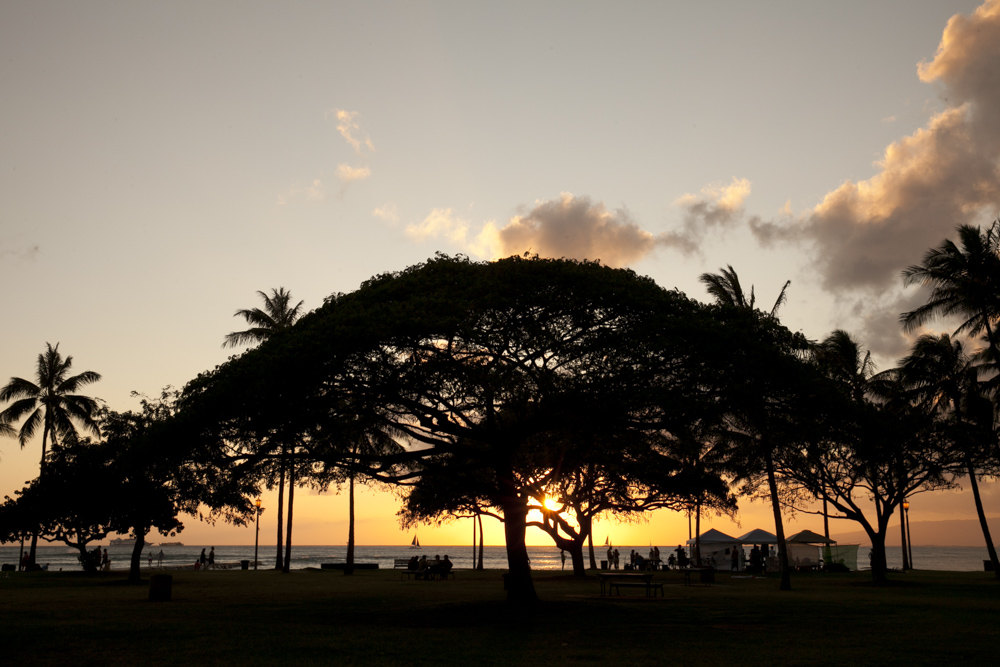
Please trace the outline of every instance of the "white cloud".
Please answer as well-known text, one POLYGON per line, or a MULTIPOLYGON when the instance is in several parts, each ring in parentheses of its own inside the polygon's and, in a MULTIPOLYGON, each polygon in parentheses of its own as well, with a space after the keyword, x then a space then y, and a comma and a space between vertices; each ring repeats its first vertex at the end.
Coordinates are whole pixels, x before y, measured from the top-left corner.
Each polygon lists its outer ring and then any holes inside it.
POLYGON ((1000 207, 1000 51, 1000 0, 988 0, 970 16, 956 15, 949 20, 934 60, 917 65, 921 81, 941 83, 948 108, 932 117, 925 127, 889 145, 878 164, 879 172, 867 181, 848 181, 826 195, 822 202, 792 225, 750 221, 753 230, 764 244, 779 240, 813 243, 818 267, 824 286, 831 291, 863 289, 881 291, 899 285, 901 269, 920 260, 926 250, 952 235, 957 225, 982 223, 1000 207))
POLYGON ((362 146, 366 147, 370 152, 374 152, 375 150, 370 138, 366 135, 362 136, 360 124, 354 120, 359 114, 359 112, 353 112, 335 108, 326 114, 333 113, 338 121, 337 129, 348 144, 352 146, 358 155, 363 155, 362 146))
POLYGON ((397 206, 391 202, 373 210, 372 215, 387 222, 393 223, 397 223, 400 219, 397 206))
POLYGON ((680 230, 666 233, 657 240, 659 244, 677 249, 686 254, 697 252, 706 232, 714 228, 726 228, 739 221, 743 216, 743 205, 751 190, 751 184, 748 179, 734 177, 729 185, 714 184, 703 187, 699 195, 685 194, 673 203, 684 211, 684 220, 680 230))
POLYGON ((368 167, 353 167, 345 163, 338 164, 335 174, 338 178, 345 183, 366 179, 370 176, 371 172, 368 167))

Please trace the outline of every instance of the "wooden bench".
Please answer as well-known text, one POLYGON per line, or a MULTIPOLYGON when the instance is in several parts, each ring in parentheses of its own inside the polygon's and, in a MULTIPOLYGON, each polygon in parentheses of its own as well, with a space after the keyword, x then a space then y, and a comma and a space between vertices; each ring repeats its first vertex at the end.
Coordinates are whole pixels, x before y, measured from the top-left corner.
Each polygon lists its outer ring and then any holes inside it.
POLYGON ((663 596, 663 583, 653 583, 653 573, 649 571, 643 572, 639 571, 631 572, 601 572, 597 574, 601 587, 601 597, 613 593, 621 596, 621 588, 640 588, 645 590, 647 597, 656 595, 657 590, 663 596))
POLYGON ((656 597, 658 589, 660 597, 664 596, 663 584, 659 582, 639 582, 611 581, 609 584, 610 592, 614 592, 618 595, 621 595, 620 588, 640 588, 645 589, 646 597, 656 597))

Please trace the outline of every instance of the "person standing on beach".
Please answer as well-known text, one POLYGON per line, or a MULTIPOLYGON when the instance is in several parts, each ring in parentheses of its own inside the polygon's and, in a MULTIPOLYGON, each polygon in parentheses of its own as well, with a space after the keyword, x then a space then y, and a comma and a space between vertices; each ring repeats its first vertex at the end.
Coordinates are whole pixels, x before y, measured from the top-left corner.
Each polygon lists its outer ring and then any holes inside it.
POLYGON ((560 549, 560 553, 563 571, 565 569, 566 555, 565 550, 560 549))
POLYGON ((208 557, 208 564, 209 568, 214 569, 215 560, 214 545, 210 550, 208 557))
POLYGON ((162 568, 162 564, 164 556, 164 553, 162 549, 158 553, 157 557, 158 561, 158 567, 162 568))
POLYGON ((207 569, 207 561, 206 550, 203 548, 199 557, 199 561, 200 569, 204 570, 207 569))

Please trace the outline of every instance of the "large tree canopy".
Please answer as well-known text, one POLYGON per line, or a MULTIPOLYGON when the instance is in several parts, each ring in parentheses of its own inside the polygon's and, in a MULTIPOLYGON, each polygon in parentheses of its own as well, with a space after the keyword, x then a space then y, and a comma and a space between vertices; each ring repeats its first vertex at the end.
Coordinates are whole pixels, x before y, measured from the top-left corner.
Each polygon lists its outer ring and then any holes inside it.
POLYGON ((249 352, 189 384, 184 402, 187 425, 196 428, 202 447, 223 457, 253 461, 254 453, 232 445, 282 433, 299 435, 304 456, 357 469, 373 477, 413 484, 432 471, 473 465, 481 471, 478 490, 456 494, 456 502, 473 499, 496 508, 504 519, 508 553, 508 594, 513 601, 535 598, 524 541, 529 502, 540 490, 555 489, 592 462, 615 460, 614 450, 621 450, 619 472, 642 451, 660 464, 628 467, 647 471, 635 488, 644 492, 658 489, 678 470, 673 450, 694 425, 718 418, 725 405, 725 390, 745 368, 728 351, 758 346, 761 342, 741 337, 754 314, 728 314, 724 325, 716 312, 634 273, 589 262, 513 257, 488 264, 440 255, 423 264, 372 279, 352 294, 331 296, 323 307, 249 352), (349 428, 359 418, 376 421, 404 436, 407 452, 370 457, 349 450, 349 428))

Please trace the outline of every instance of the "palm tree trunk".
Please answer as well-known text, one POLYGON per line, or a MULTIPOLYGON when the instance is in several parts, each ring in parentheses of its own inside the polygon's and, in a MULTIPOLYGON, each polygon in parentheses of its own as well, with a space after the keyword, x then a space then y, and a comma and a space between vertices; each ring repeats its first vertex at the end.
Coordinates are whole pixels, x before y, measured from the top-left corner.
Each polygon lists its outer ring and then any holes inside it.
POLYGON ((355 507, 354 484, 354 473, 349 474, 349 531, 346 560, 344 572, 345 575, 352 575, 354 570, 355 530, 355 507))
POLYGON ((285 453, 285 446, 282 444, 281 456, 279 466, 279 476, 277 516, 277 536, 276 540, 277 548, 275 570, 283 570, 283 506, 285 479, 286 458, 285 453))
POLYGON ((772 456, 769 450, 765 456, 765 462, 775 524, 778 546, 779 564, 781 576, 780 590, 791 590, 790 573, 780 506, 772 456))
POLYGON ((901 510, 900 515, 901 540, 902 554, 902 571, 905 571, 911 568, 908 558, 907 549, 907 540, 905 518, 905 512, 901 510))
POLYGON ((695 536, 694 551, 694 560, 696 565, 700 567, 701 565, 700 536, 700 506, 701 502, 700 497, 696 504, 695 536))
POLYGON ((987 520, 984 511, 975 471, 970 459, 966 458, 966 466, 970 481, 976 506, 977 513, 986 543, 993 569, 995 577, 1000 579, 1000 561, 999 563, 996 549, 992 540, 987 520))
POLYGON ((294 450, 293 448, 293 455, 289 462, 288 506, 287 513, 287 533, 284 563, 281 571, 286 574, 290 572, 290 564, 292 544, 292 521, 294 492, 296 481, 295 477, 296 473, 295 469, 294 450))

